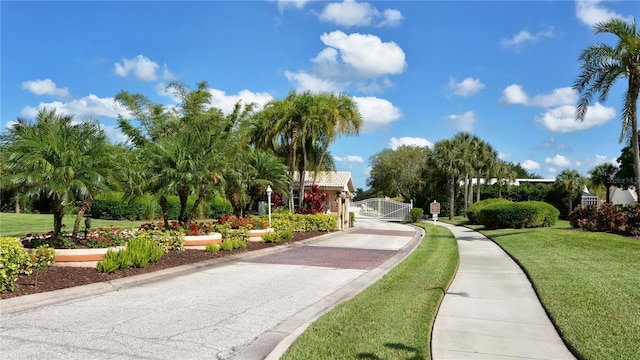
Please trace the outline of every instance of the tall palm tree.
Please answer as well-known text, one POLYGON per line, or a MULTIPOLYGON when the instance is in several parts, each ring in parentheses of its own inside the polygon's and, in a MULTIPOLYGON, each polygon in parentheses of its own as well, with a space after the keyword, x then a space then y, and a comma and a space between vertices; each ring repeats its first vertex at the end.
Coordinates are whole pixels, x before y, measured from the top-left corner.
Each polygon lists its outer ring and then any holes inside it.
POLYGON ((496 184, 498 187, 498 197, 502 199, 502 186, 509 183, 517 178, 517 173, 514 168, 511 164, 505 161, 498 159, 496 163, 492 169, 493 175, 495 176, 497 181, 496 184))
POLYGON ((491 145, 485 142, 486 141, 479 140, 478 152, 476 153, 475 169, 477 172, 476 180, 477 182, 477 197, 476 201, 480 201, 480 180, 483 171, 488 170, 495 166, 498 159, 498 155, 491 145))
POLYGON ((85 211, 89 209, 95 196, 106 186, 111 174, 110 170, 114 161, 112 146, 105 133, 97 122, 89 120, 75 122, 72 115, 58 115, 55 110, 49 111, 45 108, 38 112, 34 122, 21 118, 9 128, 6 135, 2 135, 1 162, 7 173, 6 179, 18 187, 20 195, 30 197, 44 195, 50 200, 54 219, 53 236, 58 239, 61 235, 63 217, 68 206, 80 201, 78 216, 75 222, 72 237, 76 237, 81 219, 85 211))
POLYGON ((605 202, 608 203, 610 202, 610 189, 614 182, 614 178, 616 173, 618 169, 613 164, 609 163, 604 163, 597 166, 589 172, 591 180, 594 185, 601 185, 605 187, 606 191, 606 197, 605 202))
POLYGON ((470 191, 473 175, 475 163, 477 160, 477 148, 480 140, 469 132, 460 132, 455 135, 452 140, 458 149, 460 158, 458 159, 461 173, 464 177, 464 211, 466 211, 470 201, 471 196, 470 191))
POLYGON ((580 174, 576 170, 564 169, 556 178, 556 183, 564 192, 567 196, 568 200, 568 216, 573 210, 573 198, 577 196, 584 188, 584 180, 580 174))
POLYGON ((605 103, 610 89, 618 79, 627 78, 627 90, 624 96, 622 116, 622 128, 620 141, 628 137, 633 151, 636 189, 640 189, 640 153, 638 137, 637 114, 637 106, 640 89, 640 38, 635 19, 630 23, 615 18, 608 21, 596 24, 593 29, 595 34, 605 33, 617 36, 618 42, 615 47, 604 44, 594 44, 583 50, 579 58, 582 71, 574 83, 573 88, 581 94, 576 110, 576 117, 578 121, 583 121, 594 94, 600 94, 598 100, 605 103))
POLYGON ((438 171, 446 176, 448 180, 448 187, 450 200, 449 209, 449 219, 453 219, 454 213, 455 194, 456 184, 461 173, 465 168, 466 165, 462 159, 462 147, 460 146, 454 141, 450 139, 445 139, 434 144, 433 151, 431 154, 431 160, 434 166, 438 171))

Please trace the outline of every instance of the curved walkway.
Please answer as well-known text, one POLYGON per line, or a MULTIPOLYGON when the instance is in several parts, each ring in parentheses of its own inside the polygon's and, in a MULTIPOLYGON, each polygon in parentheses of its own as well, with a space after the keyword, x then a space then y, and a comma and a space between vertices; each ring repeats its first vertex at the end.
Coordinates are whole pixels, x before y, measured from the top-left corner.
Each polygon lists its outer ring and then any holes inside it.
POLYGON ((432 335, 432 356, 434 360, 453 359, 575 359, 563 342, 549 319, 527 277, 516 263, 497 245, 479 233, 467 228, 440 223, 452 231, 458 242, 460 258, 459 268, 451 285, 445 295, 436 318, 432 335))
POLYGON ((315 319, 341 302, 349 299, 380 278, 413 250, 424 236, 423 231, 407 225, 359 220, 357 228, 344 232, 337 232, 300 243, 233 256, 146 275, 41 294, 0 300, 0 350, 2 359, 229 359, 277 359, 297 336, 315 319))

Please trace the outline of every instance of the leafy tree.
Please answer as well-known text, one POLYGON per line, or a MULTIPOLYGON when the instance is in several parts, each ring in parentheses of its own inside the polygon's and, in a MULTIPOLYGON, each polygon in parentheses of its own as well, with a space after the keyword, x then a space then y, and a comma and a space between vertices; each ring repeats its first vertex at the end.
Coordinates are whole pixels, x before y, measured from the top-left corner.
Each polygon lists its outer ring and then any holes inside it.
POLYGON ((369 160, 371 168, 370 176, 367 185, 382 192, 382 196, 396 197, 398 195, 407 200, 415 199, 421 195, 425 180, 424 173, 426 169, 428 157, 430 150, 426 147, 411 146, 403 145, 394 150, 390 149, 385 149, 379 153, 372 155, 369 160))
POLYGON ((618 41, 615 47, 604 44, 594 44, 583 50, 579 58, 582 71, 574 83, 573 88, 581 94, 576 110, 576 117, 578 121, 583 121, 594 94, 599 94, 599 102, 605 102, 608 96, 609 91, 616 81, 622 78, 627 78, 627 90, 624 96, 622 116, 622 129, 620 142, 628 136, 633 155, 634 174, 636 189, 640 189, 640 155, 637 120, 637 106, 640 89, 640 38, 635 19, 630 23, 615 18, 608 21, 596 24, 593 29, 595 34, 605 33, 615 35, 618 41))
POLYGON ((515 180, 517 177, 517 172, 513 164, 502 160, 497 160, 492 170, 492 172, 496 179, 496 185, 498 188, 498 197, 502 199, 502 187, 506 185, 509 186, 510 182, 515 180))
POLYGON ((6 173, 3 180, 17 187, 21 196, 36 197, 43 195, 50 201, 54 219, 53 238, 60 238, 63 218, 66 209, 79 201, 79 208, 72 235, 75 240, 78 230, 83 213, 90 208, 94 198, 108 183, 112 176, 111 169, 115 163, 114 154, 114 146, 110 144, 104 131, 96 121, 87 120, 79 122, 74 121, 73 115, 56 114, 55 110, 42 109, 36 116, 35 122, 20 118, 8 129, 7 134, 1 136, 1 167, 6 173))
MULTIPOLYGON (((477 196, 476 201, 480 201, 480 191, 481 187, 480 184, 480 180, 482 176, 483 171, 486 171, 486 175, 491 175, 490 174, 490 170, 494 168, 498 161, 498 155, 494 148, 488 143, 478 138, 477 137, 476 154, 475 165, 477 184, 477 196)), ((509 172, 507 175, 511 175, 509 172)), ((488 179, 488 176, 484 177, 488 179)))
POLYGON ((591 179, 592 183, 597 186, 601 185, 605 187, 606 191, 606 203, 609 203, 610 199, 610 187, 613 186, 615 173, 617 172, 617 168, 612 164, 608 163, 598 165, 589 172, 591 179))
POLYGON ((461 132, 456 134, 452 140, 457 148, 460 156, 458 166, 464 178, 464 210, 465 212, 473 196, 470 192, 472 188, 472 181, 475 165, 478 159, 478 150, 480 144, 480 140, 469 132, 461 132))

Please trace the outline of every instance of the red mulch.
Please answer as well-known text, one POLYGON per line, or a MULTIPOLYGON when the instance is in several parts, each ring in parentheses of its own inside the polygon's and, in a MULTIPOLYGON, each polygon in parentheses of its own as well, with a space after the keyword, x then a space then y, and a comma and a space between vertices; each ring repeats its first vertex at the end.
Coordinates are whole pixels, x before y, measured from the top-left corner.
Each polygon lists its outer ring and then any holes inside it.
POLYGON ((163 256, 158 262, 149 264, 143 268, 136 268, 122 269, 110 274, 104 274, 99 272, 94 268, 70 267, 54 267, 50 269, 36 271, 29 275, 21 275, 16 282, 15 291, 0 294, 1 299, 10 298, 25 295, 39 293, 117 279, 125 277, 143 274, 164 269, 223 257, 239 253, 258 250, 283 244, 295 242, 326 234, 322 232, 300 232, 294 234, 294 238, 279 244, 256 242, 249 242, 246 249, 236 249, 232 251, 220 251, 212 253, 200 250, 171 251, 163 256))

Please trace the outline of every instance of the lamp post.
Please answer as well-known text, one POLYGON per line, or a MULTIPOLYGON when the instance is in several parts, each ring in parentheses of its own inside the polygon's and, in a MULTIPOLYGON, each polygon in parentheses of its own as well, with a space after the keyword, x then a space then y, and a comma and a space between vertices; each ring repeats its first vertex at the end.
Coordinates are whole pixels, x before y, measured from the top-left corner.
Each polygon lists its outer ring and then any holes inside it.
POLYGON ((272 190, 270 186, 268 185, 266 190, 268 201, 268 225, 270 229, 271 227, 271 200, 272 190))

